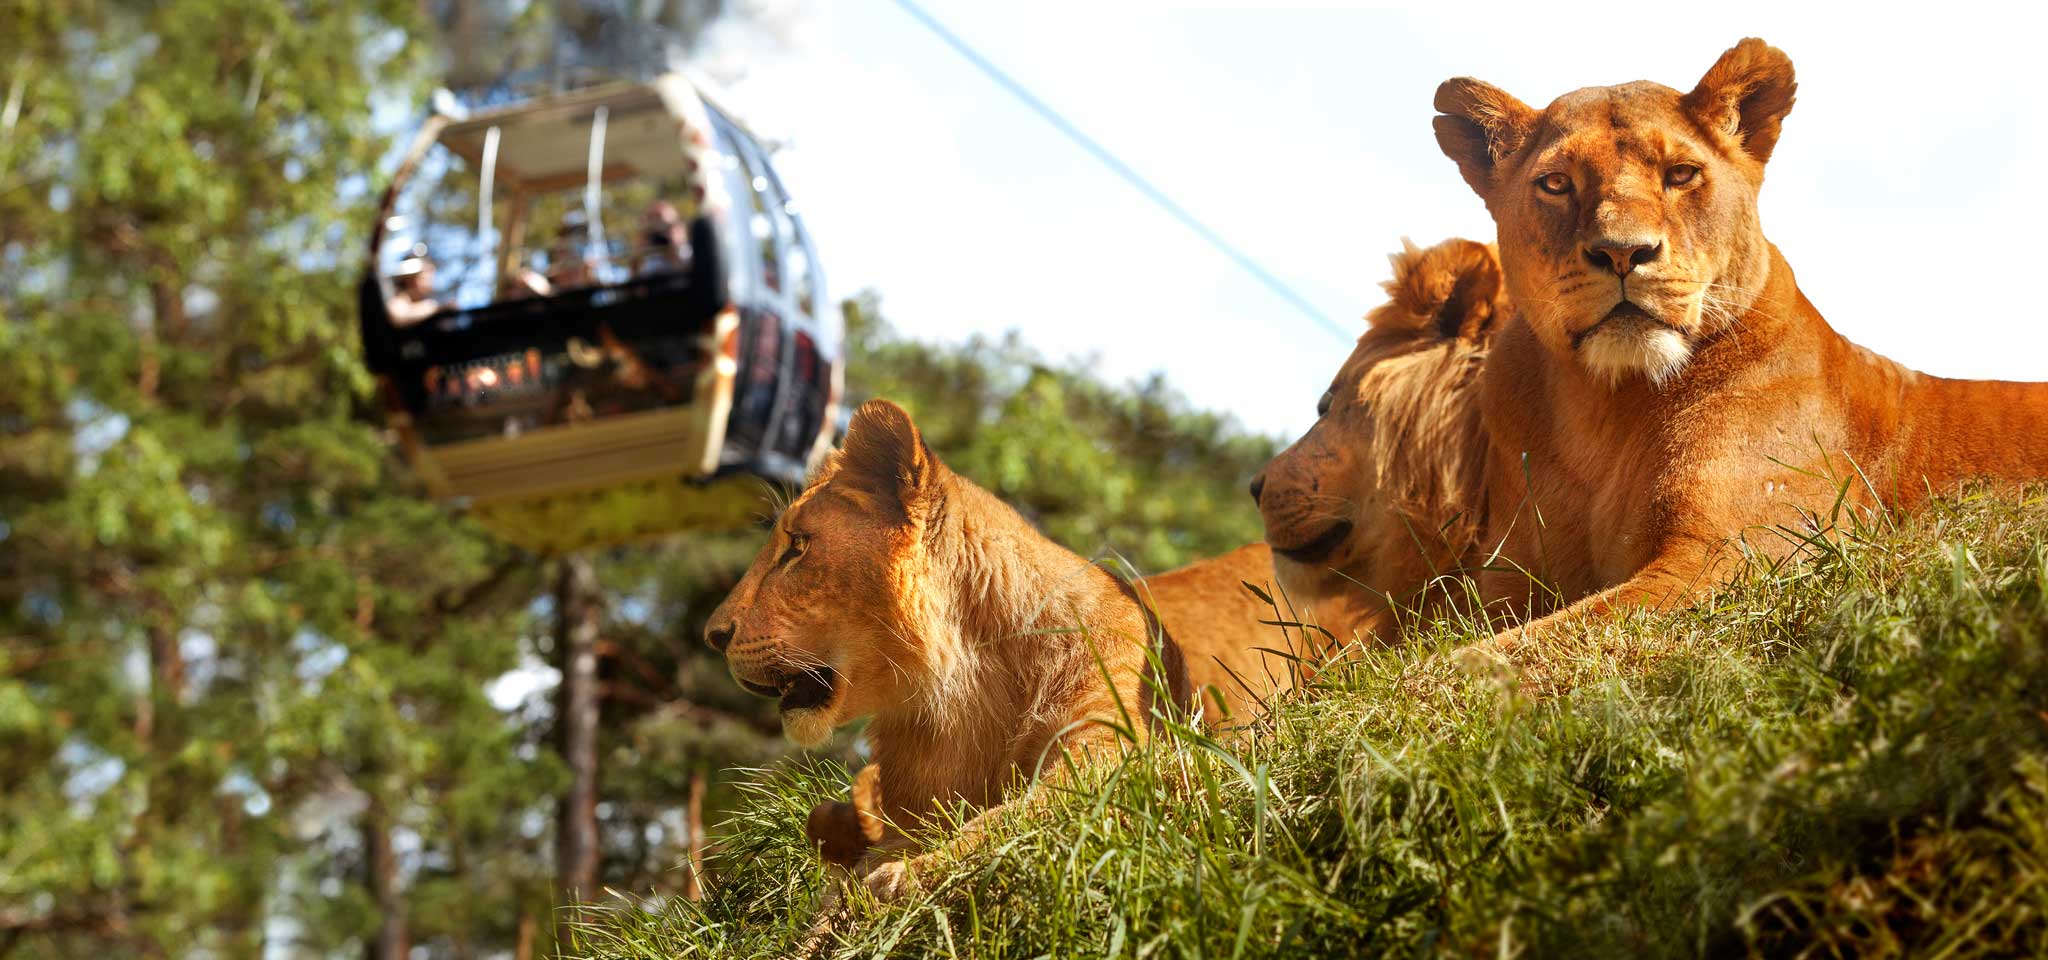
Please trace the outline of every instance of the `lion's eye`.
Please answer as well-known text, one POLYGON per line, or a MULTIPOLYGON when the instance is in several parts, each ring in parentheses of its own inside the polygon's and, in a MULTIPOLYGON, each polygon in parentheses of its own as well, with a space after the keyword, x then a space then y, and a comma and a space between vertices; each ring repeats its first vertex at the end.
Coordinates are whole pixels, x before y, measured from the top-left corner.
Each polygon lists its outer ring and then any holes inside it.
POLYGON ((805 536, 791 534, 789 543, 779 563, 785 566, 795 561, 803 555, 808 546, 809 538, 805 536))
POLYGON ((1326 390, 1319 400, 1317 406, 1317 414, 1318 418, 1326 416, 1330 409, 1333 401, 1334 389, 1326 390))
POLYGON ((1570 178, 1562 173, 1550 173, 1536 180, 1538 186, 1546 192, 1555 195, 1563 195, 1572 192, 1573 184, 1570 178))
POLYGON ((1696 179, 1701 171, 1698 166, 1689 164, 1678 164, 1668 169, 1665 175, 1665 185, 1674 187, 1686 185, 1696 179))

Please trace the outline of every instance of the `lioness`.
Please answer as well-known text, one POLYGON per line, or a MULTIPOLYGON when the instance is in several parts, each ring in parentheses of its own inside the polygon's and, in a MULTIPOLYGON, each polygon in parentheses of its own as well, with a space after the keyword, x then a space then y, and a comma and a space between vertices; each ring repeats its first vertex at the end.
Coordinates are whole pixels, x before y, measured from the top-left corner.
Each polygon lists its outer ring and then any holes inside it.
POLYGON ((1367 315, 1368 328, 1318 403, 1317 422, 1255 477, 1250 489, 1261 510, 1278 580, 1289 597, 1339 640, 1392 640, 1406 613, 1461 596, 1455 587, 1427 591, 1432 578, 1459 572, 1471 564, 1484 518, 1486 442, 1480 422, 1479 388, 1488 342, 1511 313, 1494 253, 1482 243, 1455 239, 1421 250, 1410 245, 1391 258, 1394 277, 1383 285, 1391 299, 1367 315))
MULTIPOLYGON (((1688 94, 1649 82, 1581 89, 1536 110, 1489 84, 1461 77, 1436 91, 1435 138, 1493 214, 1508 294, 1520 308, 1499 333, 1486 364, 1482 401, 1492 474, 1513 481, 1490 483, 1488 541, 1533 569, 1573 603, 1556 616, 1687 603, 1731 575, 1732 541, 1773 556, 1791 552, 1794 532, 1825 524, 1839 495, 1855 505, 1909 507, 1967 477, 2021 479, 2048 476, 2048 384, 1950 380, 1924 375, 1847 342, 1822 319, 1760 227, 1756 196, 1797 87, 1790 59, 1758 39, 1746 39, 1722 55, 1688 94)), ((1548 598, 1505 572, 1488 574, 1482 592, 1498 596, 1523 592, 1540 612, 1548 598)), ((1539 636, 1559 621, 1551 617, 1530 627, 1539 636)))
MULTIPOLYGON (((1178 647, 1157 628, 1129 587, 1092 563, 1044 538, 1005 503, 944 467, 902 409, 879 399, 863 405, 853 416, 844 446, 776 522, 771 539, 705 627, 707 642, 724 653, 733 677, 749 691, 779 699, 783 730, 798 745, 815 746, 841 725, 867 715, 874 772, 864 795, 885 824, 911 826, 958 800, 983 811, 949 842, 957 851, 976 843, 1015 781, 1061 775, 1061 749, 1086 756, 1144 738, 1161 713, 1189 706, 1186 669, 1178 647)), ((887 899, 910 887, 928 855, 880 863, 865 875, 870 890, 887 899)), ((894 830, 881 839, 886 848, 907 844, 894 830)))

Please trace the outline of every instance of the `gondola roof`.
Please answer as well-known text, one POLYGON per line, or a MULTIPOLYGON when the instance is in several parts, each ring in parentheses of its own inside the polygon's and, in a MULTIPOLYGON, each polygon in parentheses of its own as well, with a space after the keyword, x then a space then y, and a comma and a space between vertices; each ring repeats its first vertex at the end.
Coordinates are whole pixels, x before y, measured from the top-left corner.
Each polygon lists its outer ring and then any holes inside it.
POLYGON ((651 83, 614 83, 484 111, 450 122, 440 135, 439 142, 471 163, 481 165, 488 133, 494 126, 500 133, 495 179, 507 188, 529 192, 544 192, 583 185, 587 179, 592 116, 598 107, 607 109, 603 180, 646 175, 667 175, 684 172, 684 160, 678 150, 680 104, 687 91, 668 87, 687 82, 671 74, 651 83))

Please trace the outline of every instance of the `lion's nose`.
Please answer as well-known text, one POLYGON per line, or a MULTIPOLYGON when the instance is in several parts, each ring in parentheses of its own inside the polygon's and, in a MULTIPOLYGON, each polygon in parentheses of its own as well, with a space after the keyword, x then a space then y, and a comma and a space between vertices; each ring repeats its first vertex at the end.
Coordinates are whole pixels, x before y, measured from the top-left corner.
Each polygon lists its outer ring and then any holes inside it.
POLYGON ((723 653, 731 643, 735 632, 734 624, 730 621, 723 623, 711 623, 706 625, 705 636, 706 641, 716 652, 723 653))
POLYGON ((1638 266, 1652 262, 1661 255, 1663 243, 1638 243, 1623 241, 1600 240, 1588 245, 1584 251, 1585 258, 1595 267, 1610 270, 1618 276, 1625 277, 1638 266))
POLYGON ((1261 471, 1251 479, 1249 486, 1249 492, 1256 505, 1260 503, 1266 478, 1264 472, 1261 471))

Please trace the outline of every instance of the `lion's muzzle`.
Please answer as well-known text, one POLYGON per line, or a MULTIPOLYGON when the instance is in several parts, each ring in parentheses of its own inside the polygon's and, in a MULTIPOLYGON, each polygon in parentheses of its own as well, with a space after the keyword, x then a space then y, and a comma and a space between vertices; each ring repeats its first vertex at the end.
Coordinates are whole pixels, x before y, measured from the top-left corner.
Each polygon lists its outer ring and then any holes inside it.
POLYGON ((823 706, 831 701, 837 686, 837 673, 829 667, 822 667, 797 674, 781 692, 778 708, 785 712, 812 709, 823 706))
POLYGON ((1620 277, 1626 277, 1638 267, 1656 261, 1663 255, 1664 243, 1660 240, 1602 238, 1586 244, 1581 254, 1594 268, 1611 272, 1620 277))
POLYGON ((735 633, 735 624, 729 620, 722 623, 715 619, 706 625, 705 638, 707 643, 714 651, 723 654, 731 642, 735 633))
POLYGON ((1349 537, 1354 527, 1353 521, 1340 520, 1304 542, 1288 545, 1275 542, 1270 544, 1274 552, 1297 563, 1310 564, 1322 560, 1349 537))
POLYGON ((836 693, 839 679, 837 671, 827 665, 800 669, 788 669, 752 664, 729 664, 736 682, 751 694, 778 699, 778 709, 784 712, 808 710, 828 705, 836 693))

